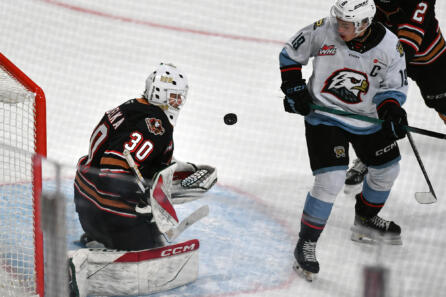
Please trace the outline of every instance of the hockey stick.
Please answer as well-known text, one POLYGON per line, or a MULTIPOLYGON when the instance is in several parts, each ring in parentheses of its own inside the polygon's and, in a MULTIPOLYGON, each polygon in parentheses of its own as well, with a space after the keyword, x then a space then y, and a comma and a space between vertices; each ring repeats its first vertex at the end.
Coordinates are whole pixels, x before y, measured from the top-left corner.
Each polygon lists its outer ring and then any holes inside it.
MULTIPOLYGON (((209 206, 205 205, 196 210, 178 224, 168 230, 164 233, 169 241, 171 241, 178 237, 178 236, 190 226, 204 217, 208 215, 209 211, 209 206)), ((135 174, 136 180, 142 192, 144 193, 150 188, 147 184, 135 163, 132 156, 128 150, 124 150, 124 155, 133 173, 135 174)))
MULTIPOLYGON (((314 109, 330 113, 348 117, 353 118, 364 121, 378 124, 383 122, 383 120, 366 116, 353 113, 345 111, 317 105, 313 104, 309 105, 314 109)), ((428 136, 442 139, 446 139, 446 134, 444 134, 437 132, 410 126, 403 126, 407 129, 405 130, 412 132, 428 136)))
POLYGON ((411 134, 408 130, 407 134, 409 141, 410 144, 415 155, 419 165, 422 171, 429 188, 430 192, 416 192, 415 195, 415 199, 421 204, 431 204, 436 202, 437 198, 431 183, 424 166, 413 139, 411 134))
MULTIPOLYGON (((430 204, 436 202, 437 200, 435 193, 420 156, 410 133, 410 131, 434 137, 446 139, 446 135, 439 133, 427 130, 412 127, 408 126, 405 126, 410 144, 413 151, 427 183, 430 190, 429 192, 415 192, 415 199, 421 204, 430 204)), ((383 120, 378 119, 352 113, 327 107, 319 106, 314 104, 310 104, 312 108, 330 113, 348 117, 352 118, 373 123, 381 124, 383 120)))
POLYGON ((166 234, 169 239, 169 241, 173 241, 190 226, 201 219, 205 217, 209 214, 209 206, 207 205, 203 205, 190 214, 190 215, 180 222, 178 226, 167 231, 166 234))
MULTIPOLYGON (((136 177, 136 182, 142 193, 146 193, 146 190, 150 188, 149 187, 146 182, 142 176, 133 159, 128 149, 124 150, 124 156, 132 171, 136 177)), ((140 203, 136 206, 135 210, 139 213, 142 214, 146 214, 151 213, 151 207, 149 202, 148 201, 144 201, 140 198, 140 203)))

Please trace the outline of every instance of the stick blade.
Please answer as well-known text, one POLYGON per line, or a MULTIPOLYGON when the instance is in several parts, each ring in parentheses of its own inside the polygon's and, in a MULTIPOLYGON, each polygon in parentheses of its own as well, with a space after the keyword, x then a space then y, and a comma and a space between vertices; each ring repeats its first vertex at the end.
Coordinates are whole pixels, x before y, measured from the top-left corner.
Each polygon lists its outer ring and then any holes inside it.
POLYGON ((436 196, 433 193, 429 192, 416 192, 415 194, 415 198, 418 203, 423 204, 431 204, 436 202, 437 200, 436 196))
POLYGON ((167 237, 170 242, 174 240, 190 226, 205 217, 209 214, 209 207, 208 205, 204 205, 197 209, 186 218, 184 220, 180 222, 178 226, 174 228, 172 228, 165 233, 167 237))

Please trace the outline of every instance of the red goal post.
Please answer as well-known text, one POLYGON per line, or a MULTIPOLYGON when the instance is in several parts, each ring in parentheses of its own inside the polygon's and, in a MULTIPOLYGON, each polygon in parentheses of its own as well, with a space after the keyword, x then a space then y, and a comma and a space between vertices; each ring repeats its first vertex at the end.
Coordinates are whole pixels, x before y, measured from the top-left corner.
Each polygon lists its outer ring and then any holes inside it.
MULTIPOLYGON (((24 258, 30 257, 34 266, 29 273, 26 269, 14 267, 18 261, 10 261, 0 258, 1 263, 0 270, 7 266, 7 273, 0 274, 0 281, 8 292, 14 292, 18 283, 22 287, 17 288, 18 292, 22 292, 37 294, 42 297, 44 296, 44 284, 43 237, 40 224, 41 217, 40 210, 40 196, 42 189, 42 172, 41 157, 45 157, 47 153, 46 142, 46 107, 44 91, 0 52, 0 111, 2 115, 0 122, 0 140, 4 154, 3 159, 0 163, 2 167, 3 176, 0 180, 0 186, 5 187, 20 184, 30 183, 31 193, 25 191, 18 193, 6 194, 2 195, 3 200, 13 200, 12 204, 21 203, 22 198, 31 200, 29 210, 33 230, 30 230, 32 246, 23 248, 30 255, 23 255, 24 258), (27 154, 32 157, 17 161, 12 160, 10 165, 5 163, 17 154, 27 154), (6 281, 2 278, 8 277, 12 274, 11 279, 20 278, 12 286, 12 281, 6 281), (9 174, 11 170, 21 171, 17 175, 9 174), (26 270, 18 277, 17 276, 19 270, 26 270), (18 161, 27 163, 17 165, 18 161), (7 288, 9 282, 12 288, 7 288)), ((8 206, 0 205, 0 211, 7 211, 8 206)), ((2 250, 6 255, 13 252, 3 251, 9 248, 9 242, 7 247, 2 250)), ((8 233, 8 229, 0 229, 3 233, 8 233)), ((20 246, 16 246, 16 250, 21 250, 20 246)), ((11 216, 10 220, 17 219, 11 216)), ((22 243, 18 239, 18 244, 22 243)))

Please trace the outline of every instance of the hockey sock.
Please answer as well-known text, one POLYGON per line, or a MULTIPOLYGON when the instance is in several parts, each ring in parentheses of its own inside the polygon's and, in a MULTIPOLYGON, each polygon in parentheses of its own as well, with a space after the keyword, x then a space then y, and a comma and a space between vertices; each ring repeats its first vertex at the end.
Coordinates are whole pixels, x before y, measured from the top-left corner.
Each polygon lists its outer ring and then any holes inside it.
POLYGON ((302 239, 316 242, 317 241, 325 226, 325 224, 323 225, 312 222, 305 220, 304 216, 303 215, 301 222, 301 228, 299 233, 299 237, 302 239))
POLYGON ((367 201, 366 197, 364 196, 362 192, 358 194, 357 194, 355 198, 356 198, 355 210, 356 214, 360 216, 365 218, 369 218, 373 217, 378 214, 384 205, 382 202, 382 204, 378 204, 367 201))

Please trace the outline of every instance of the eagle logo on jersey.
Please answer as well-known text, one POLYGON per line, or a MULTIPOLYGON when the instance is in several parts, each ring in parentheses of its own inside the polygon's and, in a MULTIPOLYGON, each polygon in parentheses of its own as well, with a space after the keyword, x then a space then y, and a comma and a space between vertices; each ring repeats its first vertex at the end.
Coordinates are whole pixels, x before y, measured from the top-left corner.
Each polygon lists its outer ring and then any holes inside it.
POLYGON ((160 119, 154 118, 147 118, 145 119, 149 132, 155 135, 163 135, 165 131, 164 127, 162 126, 162 122, 160 119))
POLYGON ((361 95, 362 93, 366 94, 368 90, 369 86, 367 75, 361 72, 351 69, 346 68, 335 71, 326 81, 322 90, 323 93, 328 93, 333 95, 340 100, 346 103, 350 104, 354 104, 362 102, 361 95))

